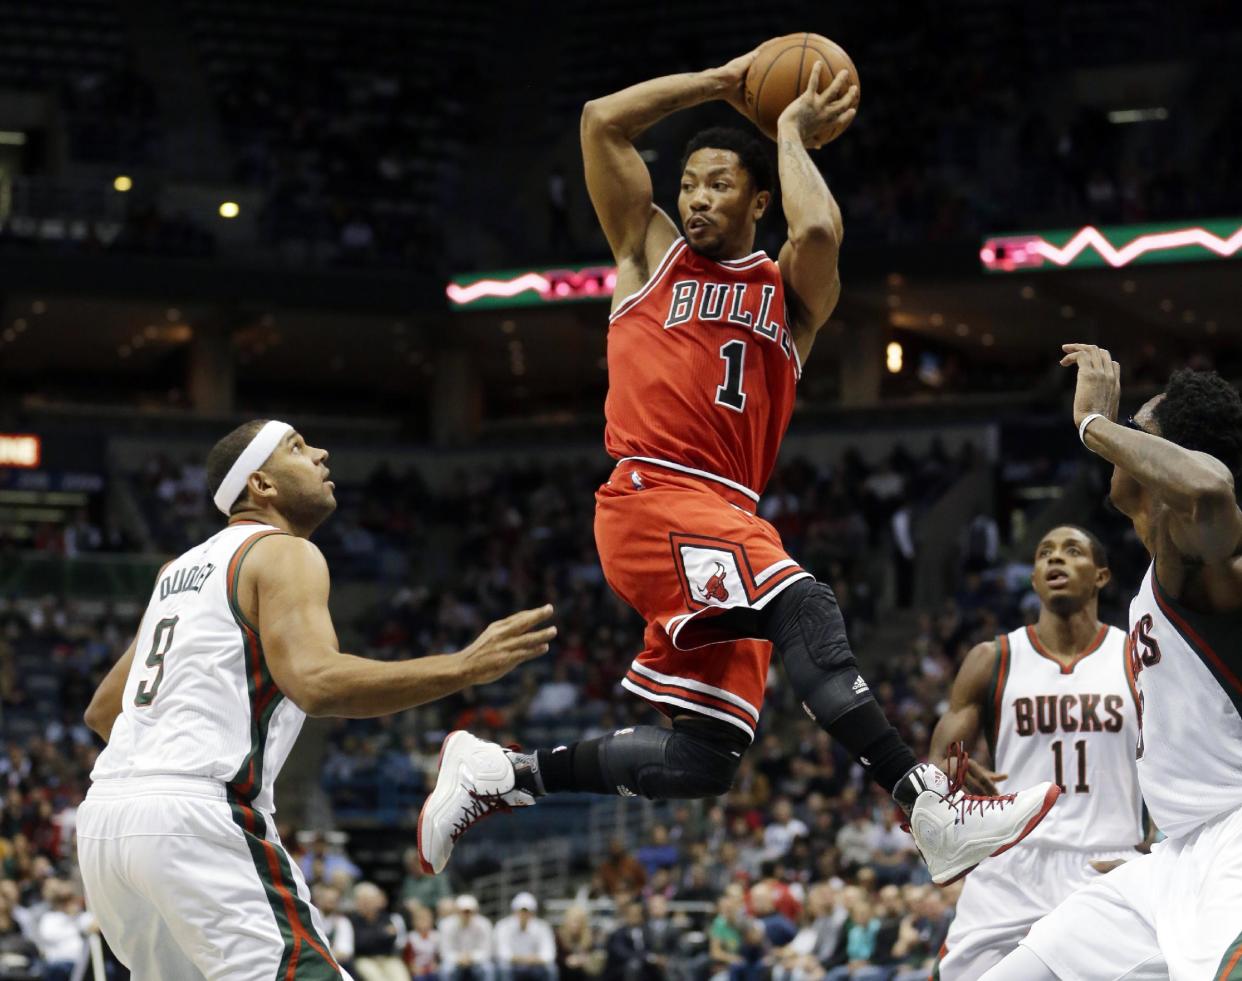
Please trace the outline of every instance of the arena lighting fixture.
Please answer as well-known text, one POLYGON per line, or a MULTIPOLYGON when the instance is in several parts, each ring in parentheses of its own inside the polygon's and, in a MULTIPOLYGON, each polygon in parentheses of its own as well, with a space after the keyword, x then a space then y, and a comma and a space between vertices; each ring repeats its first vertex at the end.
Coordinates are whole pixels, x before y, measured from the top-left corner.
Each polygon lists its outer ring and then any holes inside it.
POLYGON ((1242 250, 1242 218, 1211 219, 1194 225, 1172 223, 1102 227, 1087 226, 1077 230, 1043 231, 997 235, 985 239, 979 254, 984 269, 989 272, 1011 272, 1066 268, 1121 267, 1144 263, 1207 261, 1230 258, 1242 250))
POLYGON ((236 218, 240 212, 240 207, 236 202, 228 201, 223 201, 219 207, 219 213, 222 218, 229 219, 236 218))
POLYGON ((903 349, 901 344, 896 341, 888 342, 886 349, 886 367, 889 372, 895 374, 901 372, 903 367, 903 349))
POLYGON ((19 131, 0 130, 0 145, 9 146, 24 146, 27 142, 27 137, 26 133, 19 131))
POLYGON ((118 175, 113 182, 113 188, 118 192, 124 193, 130 191, 133 186, 133 181, 128 175, 118 175))
POLYGON ((616 283, 616 268, 612 266, 578 266, 578 267, 504 271, 456 276, 445 288, 445 293, 453 309, 495 309, 582 301, 605 300, 611 297, 616 283))
POLYGON ((1108 111, 1107 116, 1109 122, 1115 124, 1126 124, 1167 120, 1169 113, 1166 107, 1150 107, 1142 108, 1108 111))
POLYGON ((37 469, 41 462, 41 437, 33 434, 10 434, 0 433, 0 468, 37 469))

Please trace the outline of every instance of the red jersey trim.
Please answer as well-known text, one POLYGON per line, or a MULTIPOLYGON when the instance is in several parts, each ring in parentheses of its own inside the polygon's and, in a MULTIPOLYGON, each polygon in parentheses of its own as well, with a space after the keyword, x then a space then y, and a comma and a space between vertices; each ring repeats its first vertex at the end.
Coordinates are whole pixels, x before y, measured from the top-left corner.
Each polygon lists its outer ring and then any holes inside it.
MULTIPOLYGON (((743 731, 753 740, 755 735, 755 728, 732 714, 684 698, 645 689, 627 676, 621 680, 622 687, 639 697, 653 703, 673 706, 730 723, 743 731)), ((671 711, 663 714, 672 715, 671 711)))
POLYGON ((760 495, 741 484, 719 475, 661 459, 639 456, 627 456, 617 461, 618 465, 630 461, 642 462, 707 479, 720 483, 744 495, 756 503, 760 502, 760 495))
POLYGON ((631 309, 656 286, 672 266, 674 260, 681 255, 687 245, 684 239, 679 237, 671 244, 653 273, 646 283, 637 291, 625 299, 609 316, 610 323, 631 309))
POLYGON ((759 709, 743 698, 727 690, 694 679, 664 674, 634 661, 629 670, 658 684, 672 688, 684 688, 691 692, 715 698, 743 710, 757 722, 759 717, 759 709))

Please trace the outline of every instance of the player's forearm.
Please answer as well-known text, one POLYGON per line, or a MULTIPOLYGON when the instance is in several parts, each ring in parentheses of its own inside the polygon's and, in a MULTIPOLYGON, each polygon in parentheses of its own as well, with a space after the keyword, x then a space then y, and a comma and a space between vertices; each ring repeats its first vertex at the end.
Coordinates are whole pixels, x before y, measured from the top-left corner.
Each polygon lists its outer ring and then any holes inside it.
POLYGON ((480 682, 464 658, 456 654, 435 655, 397 662, 384 662, 342 653, 323 657, 318 665, 304 672, 294 693, 286 692, 309 715, 316 717, 368 718, 387 715, 438 700, 480 682))
POLYGON ((782 122, 778 130, 778 167, 782 202, 790 241, 795 243, 809 235, 830 234, 839 245, 843 234, 842 216, 839 207, 821 174, 803 144, 796 124, 787 120, 782 122))
POLYGON ((626 139, 632 141, 648 128, 673 112, 724 97, 728 90, 727 84, 715 71, 708 71, 665 76, 640 83, 606 96, 587 102, 583 109, 582 122, 584 137, 594 128, 613 128, 626 139))
POLYGON ((84 723, 106 742, 110 739, 112 729, 123 708, 123 694, 134 654, 135 644, 131 643, 128 649, 109 671, 95 692, 84 714, 84 723))
POLYGON ((1182 514, 1193 515, 1218 503, 1236 509, 1233 480, 1223 464, 1206 454, 1184 448, 1161 437, 1117 424, 1105 418, 1096 418, 1087 427, 1084 438, 1087 447, 1135 478, 1167 505, 1182 514))
POLYGON ((950 710, 938 722, 933 732, 929 749, 929 760, 938 764, 946 760, 949 747, 958 742, 962 742, 966 747, 973 747, 980 734, 977 712, 963 712, 950 710))

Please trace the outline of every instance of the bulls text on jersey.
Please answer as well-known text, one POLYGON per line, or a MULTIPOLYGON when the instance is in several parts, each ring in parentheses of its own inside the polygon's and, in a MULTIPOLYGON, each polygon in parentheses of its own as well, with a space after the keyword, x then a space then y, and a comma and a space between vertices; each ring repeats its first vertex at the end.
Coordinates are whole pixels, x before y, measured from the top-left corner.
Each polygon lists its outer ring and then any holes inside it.
POLYGON ((770 316, 776 292, 775 286, 770 283, 759 284, 738 282, 730 283, 711 282, 698 279, 678 280, 672 284, 672 293, 664 323, 667 330, 697 319, 701 322, 719 322, 750 330, 761 338, 779 343, 787 359, 792 358, 792 339, 787 327, 770 316), (758 300, 754 298, 758 286, 758 300))

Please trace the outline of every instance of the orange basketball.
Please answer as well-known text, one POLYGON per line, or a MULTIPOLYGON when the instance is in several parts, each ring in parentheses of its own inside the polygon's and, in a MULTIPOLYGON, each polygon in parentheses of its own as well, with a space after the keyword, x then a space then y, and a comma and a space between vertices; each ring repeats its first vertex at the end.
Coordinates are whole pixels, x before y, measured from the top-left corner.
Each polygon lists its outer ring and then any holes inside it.
MULTIPOLYGON (((843 69, 849 71, 849 83, 860 86, 857 70, 847 53, 833 41, 815 33, 797 33, 768 40, 760 47, 744 79, 745 102, 753 122, 769 137, 776 139, 778 119, 784 109, 804 91, 809 83, 812 70, 817 60, 824 62, 826 70, 821 70, 818 88, 821 92, 829 86, 837 73, 843 69)), ((836 139, 849 123, 832 130, 826 142, 836 139)))

